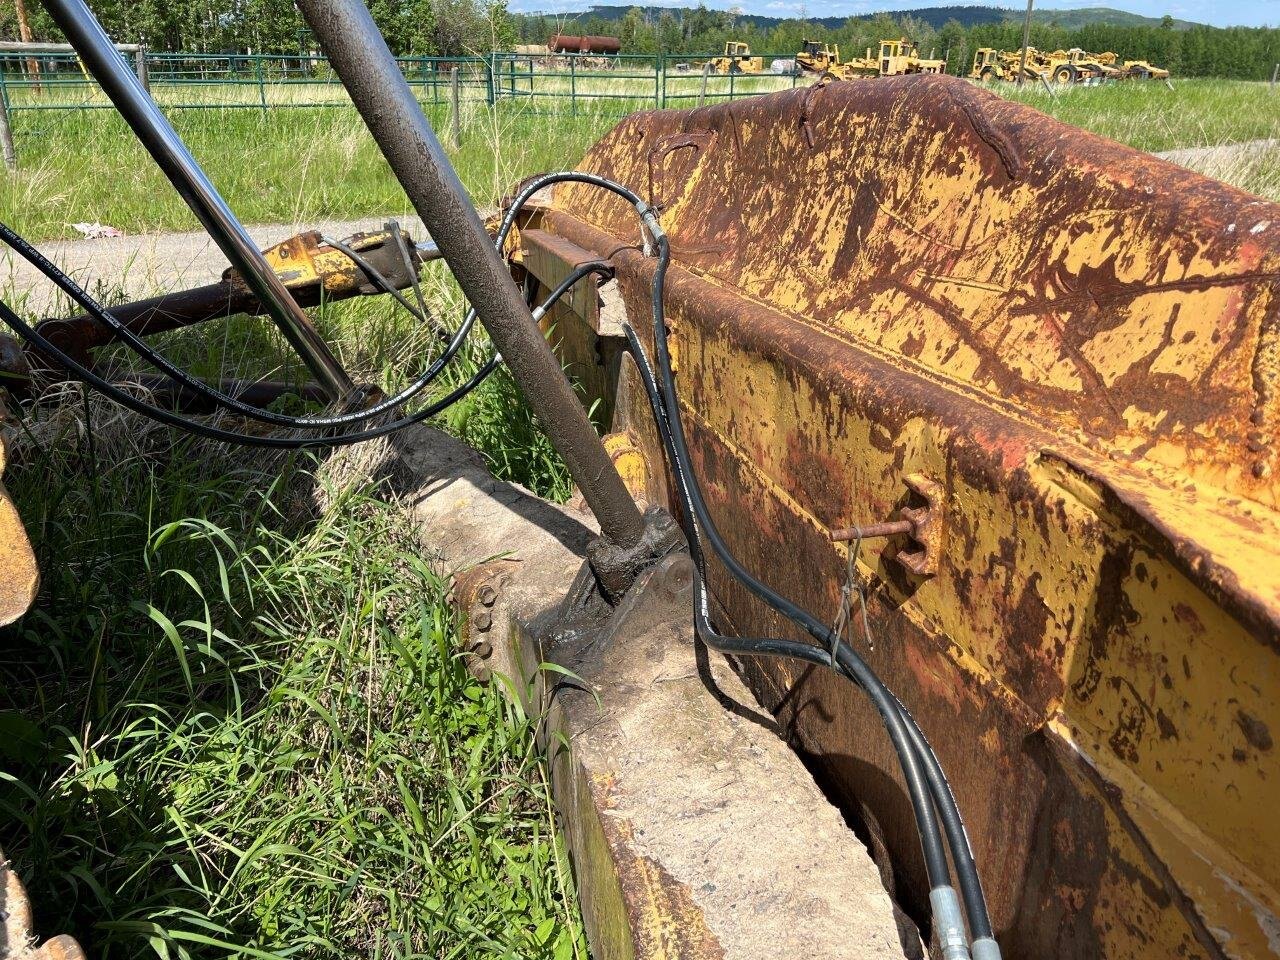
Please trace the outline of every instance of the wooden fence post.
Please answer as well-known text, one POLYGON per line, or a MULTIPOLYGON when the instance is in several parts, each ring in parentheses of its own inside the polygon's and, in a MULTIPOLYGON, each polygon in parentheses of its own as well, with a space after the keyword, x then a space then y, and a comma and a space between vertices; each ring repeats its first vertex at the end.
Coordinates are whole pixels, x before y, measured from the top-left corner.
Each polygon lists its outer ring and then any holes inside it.
POLYGON ((1270 83, 1272 90, 1276 87, 1278 78, 1280 78, 1280 63, 1276 63, 1274 67, 1270 83))
POLYGON ((709 73, 713 65, 713 61, 707 61, 704 65, 702 72, 700 92, 698 98, 698 107, 700 108, 704 106, 707 93, 708 81, 709 73))
POLYGON ((135 62, 136 74, 139 81, 144 90, 150 93, 149 78, 149 73, 146 61, 146 50, 145 46, 140 44, 135 53, 135 62))

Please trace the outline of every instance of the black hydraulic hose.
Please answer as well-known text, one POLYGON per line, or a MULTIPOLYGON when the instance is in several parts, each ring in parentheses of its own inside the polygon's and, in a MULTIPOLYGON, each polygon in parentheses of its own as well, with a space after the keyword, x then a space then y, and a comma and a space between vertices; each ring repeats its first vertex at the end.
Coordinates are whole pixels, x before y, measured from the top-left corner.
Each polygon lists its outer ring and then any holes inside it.
POLYGON ((322 242, 341 253, 371 278, 376 285, 398 302, 407 312, 421 323, 432 328, 439 334, 448 333, 439 322, 429 315, 422 297, 416 273, 406 247, 397 230, 396 236, 399 241, 396 245, 410 273, 417 306, 411 302, 367 259, 345 243, 329 237, 322 237, 322 242))
POLYGON ((192 420, 140 400, 94 372, 63 352, 19 317, 6 303, 0 300, 0 319, 45 355, 57 361, 84 383, 96 389, 118 404, 166 425, 209 439, 241 445, 283 449, 306 449, 342 446, 378 438, 439 413, 474 389, 496 368, 498 360, 494 357, 467 382, 440 400, 410 416, 377 427, 332 437, 295 438, 257 435, 225 430, 192 420))
MULTIPOLYGON (((692 475, 691 462, 678 405, 668 346, 662 292, 670 257, 668 240, 654 221, 648 225, 657 238, 658 256, 653 288, 654 339, 661 380, 661 391, 667 416, 675 472, 687 472, 687 488, 694 515, 716 554, 734 577, 761 600, 805 629, 827 652, 832 649, 831 629, 794 603, 773 591, 742 566, 721 538, 703 499, 696 477, 692 475)), ((836 647, 836 660, 842 669, 866 691, 879 712, 899 758, 918 826, 928 877, 932 887, 947 886, 950 880, 947 858, 922 766, 891 694, 865 662, 850 647, 836 647)))
MULTIPOLYGON (((915 721, 852 648, 846 646, 836 656, 843 673, 868 690, 884 720, 904 768, 921 832, 921 841, 932 886, 949 883, 946 856, 932 816, 933 808, 920 788, 923 780, 943 822, 974 939, 992 936, 985 899, 959 809, 940 765, 915 721), (879 690, 872 689, 862 680, 865 675, 879 690), (931 825, 934 841, 926 839, 931 825), (914 754, 917 764, 904 759, 914 754)), ((732 573, 763 600, 798 623, 823 645, 822 649, 786 641, 742 640, 749 649, 776 655, 796 656, 831 667, 831 629, 765 586, 739 565, 716 530, 690 467, 687 482, 677 462, 689 463, 678 407, 672 412, 655 408, 654 414, 673 461, 673 471, 685 486, 691 514, 707 532, 710 543, 732 573), (812 660, 815 651, 821 660, 812 660)), ((597 175, 575 171, 549 174, 533 178, 518 193, 500 224, 499 236, 504 238, 527 199, 544 187, 559 182, 580 182, 606 189, 631 202, 643 219, 649 208, 632 190, 597 175)), ((658 245, 658 265, 653 286, 655 341, 662 362, 667 351, 663 299, 669 244, 654 219, 647 224, 658 245)), ((675 405, 674 384, 667 355, 663 366, 667 404, 675 405)), ((644 367, 648 360, 630 328, 627 336, 644 367)), ((723 650, 739 644, 713 632, 723 650)), ((703 626, 710 628, 709 616, 703 626)))
POLYGON ((984 889, 977 871, 976 862, 959 807, 949 782, 936 755, 913 716, 895 695, 895 700, 907 731, 925 767, 925 771, 939 816, 942 820, 956 874, 957 885, 964 901, 970 932, 975 941, 987 938, 995 940, 984 889))
POLYGON ((91 316, 111 329, 135 352, 170 378, 219 406, 264 423, 296 429, 326 429, 365 421, 410 400, 437 379, 440 373, 458 352, 474 324, 474 311, 469 311, 445 350, 415 381, 399 393, 368 408, 340 415, 301 418, 281 414, 248 404, 224 393, 175 365, 127 327, 33 246, 4 223, 0 223, 0 239, 34 265, 91 316))
MULTIPOLYGON (((95 388, 120 405, 165 424, 205 438, 244 445, 281 449, 304 449, 342 446, 378 438, 437 414, 464 397, 486 379, 501 362, 501 356, 495 353, 467 381, 440 400, 409 416, 373 428, 337 436, 302 438, 262 436, 226 430, 186 418, 138 399, 67 355, 22 319, 4 302, 0 300, 0 319, 44 354, 60 363, 86 384, 95 388)), ((579 265, 538 308, 543 313, 553 305, 577 282, 589 274, 611 274, 611 268, 603 262, 596 261, 579 265)))
MULTIPOLYGON (((442 353, 417 380, 395 395, 366 408, 344 414, 303 418, 280 414, 244 403, 195 377, 175 365, 130 330, 24 238, 0 221, 0 238, 36 267, 95 319, 112 329, 128 346, 167 376, 217 405, 259 421, 293 429, 324 429, 362 422, 407 402, 436 380, 443 369, 455 356, 476 322, 475 308, 469 308, 462 323, 442 353)), ((634 193, 595 175, 564 171, 536 178, 512 203, 494 239, 495 247, 500 251, 517 215, 531 196, 548 183, 571 179, 611 190, 635 204, 642 203, 634 193)), ((426 319, 400 296, 400 292, 345 244, 327 241, 368 273, 388 292, 392 294, 423 323, 426 319)), ((51 356, 61 362, 57 348, 51 356)), ((548 303, 554 303, 558 296, 553 296, 548 303)))
MULTIPOLYGON (((708 645, 722 652, 738 655, 789 657, 832 669, 861 686, 858 678, 845 669, 842 662, 833 663, 830 650, 808 643, 772 638, 733 637, 721 634, 712 626, 705 584, 705 562, 701 539, 703 527, 698 519, 685 471, 674 466, 674 445, 667 414, 649 359, 633 328, 628 324, 624 326, 629 350, 635 359, 652 409, 662 445, 673 465, 672 471, 684 509, 686 531, 695 568, 695 629, 708 645)), ((915 752, 923 764, 933 801, 943 820, 970 926, 975 941, 985 938, 991 943, 986 956, 998 956, 984 894, 956 801, 935 754, 905 707, 890 693, 915 752)))
POLYGON ((531 197, 540 190, 547 186, 563 182, 576 182, 591 185, 613 193, 629 202, 640 212, 649 210, 648 205, 634 192, 622 185, 598 175, 579 171, 562 171, 537 176, 528 181, 515 197, 500 223, 496 241, 500 249, 519 212, 531 197))

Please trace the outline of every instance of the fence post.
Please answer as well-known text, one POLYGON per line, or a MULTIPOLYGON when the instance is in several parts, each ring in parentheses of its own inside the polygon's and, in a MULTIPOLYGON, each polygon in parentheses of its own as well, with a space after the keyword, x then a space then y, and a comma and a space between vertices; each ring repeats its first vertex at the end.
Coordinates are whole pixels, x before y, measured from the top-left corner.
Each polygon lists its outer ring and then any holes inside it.
POLYGON ((135 54, 135 62, 136 74, 140 84, 146 92, 150 93, 149 78, 149 73, 146 60, 146 50, 145 46, 140 44, 135 54))
POLYGON ((656 62, 657 73, 655 76, 655 106, 661 108, 665 107, 666 91, 666 78, 665 55, 661 52, 657 55, 656 62))
POLYGON ((571 115, 576 116, 576 54, 569 54, 570 63, 571 97, 571 115))
POLYGON ((486 86, 486 101, 489 106, 495 106, 495 87, 493 79, 494 69, 496 62, 496 53, 491 53, 485 62, 486 86))
POLYGON ((735 77, 736 75, 731 68, 729 74, 729 101, 732 102, 735 98, 735 77))
POLYGON ((1277 81, 1280 76, 1280 63, 1276 63, 1273 69, 1270 85, 1273 90, 1276 87, 1277 81))
POLYGON ((697 105, 699 108, 704 107, 707 93, 709 74, 714 62, 708 60, 704 65, 702 72, 700 90, 697 105))
POLYGON ((255 67, 261 107, 265 115, 267 108, 267 103, 265 95, 265 90, 262 55, 255 55, 255 67))
POLYGON ((7 104, 7 89, 4 85, 2 77, 2 71, 0 71, 0 150, 2 150, 4 163, 7 169, 12 172, 17 170, 16 153, 10 125, 7 104))
POLYGON ((459 76, 460 64, 455 63, 452 68, 450 81, 452 110, 451 119, 451 130, 452 144, 455 149, 459 149, 461 144, 460 131, 460 83, 459 76))

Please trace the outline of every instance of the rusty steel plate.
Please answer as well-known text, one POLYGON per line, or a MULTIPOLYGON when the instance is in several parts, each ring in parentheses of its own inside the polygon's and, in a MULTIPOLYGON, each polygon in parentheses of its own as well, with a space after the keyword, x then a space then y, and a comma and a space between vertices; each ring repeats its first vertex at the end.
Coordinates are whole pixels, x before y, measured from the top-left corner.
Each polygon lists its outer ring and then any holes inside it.
MULTIPOLYGON (((861 542, 858 570, 869 585, 873 637, 853 641, 919 720, 940 754, 966 816, 1007 957, 1261 957, 1280 953, 1280 760, 1280 589, 1277 440, 1280 417, 1280 207, 942 76, 824 85, 692 111, 654 111, 631 116, 589 151, 582 168, 622 181, 658 207, 674 253, 666 294, 680 394, 698 469, 722 531, 747 566, 810 610, 835 616, 850 542, 831 542, 832 531, 911 516, 929 521, 929 562, 895 563, 903 537, 861 542), (923 515, 906 477, 928 480, 937 501, 923 515)), ((756 690, 775 707, 881 859, 896 894, 923 924, 929 916, 918 841, 892 750, 868 701, 850 684, 784 662, 745 664, 756 690)), ((628 248, 637 230, 627 206, 590 187, 565 184, 536 216, 536 228, 615 262, 629 319, 648 337, 653 261, 628 248)), ((612 428, 649 459, 646 498, 667 496, 647 405, 624 362, 612 428)), ((794 632, 715 568, 711 582, 725 624, 748 635, 794 632)))

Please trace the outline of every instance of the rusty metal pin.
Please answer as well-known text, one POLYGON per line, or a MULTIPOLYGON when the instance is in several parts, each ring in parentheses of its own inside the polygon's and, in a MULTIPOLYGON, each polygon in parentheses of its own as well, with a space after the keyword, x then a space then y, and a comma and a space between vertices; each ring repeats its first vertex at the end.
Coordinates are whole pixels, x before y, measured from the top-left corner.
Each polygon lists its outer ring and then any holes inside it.
POLYGON ((855 526, 834 530, 829 533, 829 537, 832 542, 837 542, 885 537, 889 537, 912 532, 915 526, 915 521, 908 519, 881 522, 861 527, 855 526))

